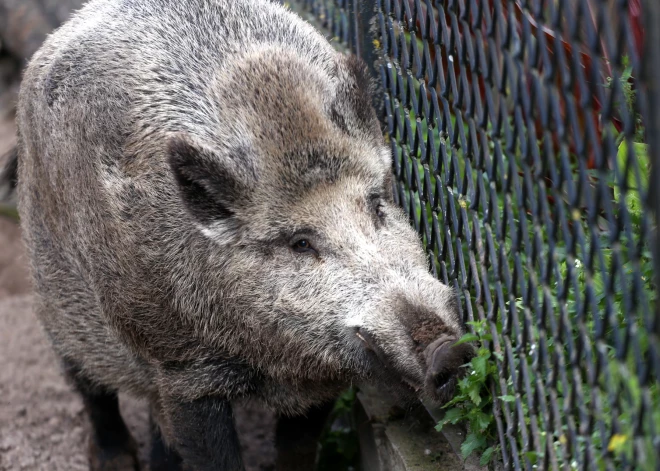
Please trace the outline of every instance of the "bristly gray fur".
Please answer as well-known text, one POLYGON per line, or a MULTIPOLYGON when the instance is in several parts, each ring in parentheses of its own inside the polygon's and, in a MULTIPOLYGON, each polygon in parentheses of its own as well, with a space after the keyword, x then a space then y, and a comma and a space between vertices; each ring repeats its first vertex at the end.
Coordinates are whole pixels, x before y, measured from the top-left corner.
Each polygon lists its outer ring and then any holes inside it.
POLYGON ((458 338, 463 331, 452 291, 429 275, 425 253, 404 215, 390 200, 391 158, 370 105, 364 68, 358 60, 338 54, 310 25, 274 2, 251 0, 92 0, 37 51, 26 72, 19 99, 19 208, 38 298, 38 313, 58 354, 77 363, 85 374, 100 385, 146 397, 156 404, 165 404, 163 396, 193 400, 214 395, 231 399, 251 396, 287 413, 297 413, 330 398, 351 382, 393 380, 382 371, 383 364, 412 385, 423 385, 428 368, 420 352, 440 334, 458 338), (368 332, 382 363, 373 362, 358 329, 368 332), (303 236, 315 250, 299 254, 290 247, 303 236))

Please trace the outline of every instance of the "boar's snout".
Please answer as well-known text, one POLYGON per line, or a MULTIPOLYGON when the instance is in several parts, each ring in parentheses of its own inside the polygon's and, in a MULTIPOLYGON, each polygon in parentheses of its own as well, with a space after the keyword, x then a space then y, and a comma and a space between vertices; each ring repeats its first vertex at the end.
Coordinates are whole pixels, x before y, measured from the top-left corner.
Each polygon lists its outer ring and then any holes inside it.
POLYGON ((413 391, 438 403, 445 403, 451 399, 454 394, 458 381, 468 370, 463 366, 475 356, 474 347, 468 343, 456 344, 464 332, 458 309, 458 302, 452 294, 438 300, 436 309, 419 299, 415 300, 403 296, 393 303, 395 320, 391 318, 380 324, 353 326, 354 334, 360 342, 366 354, 381 380, 385 381, 405 384, 413 391))
POLYGON ((463 366, 471 360, 475 353, 473 346, 467 343, 456 345, 458 338, 451 335, 442 335, 426 347, 424 354, 427 370, 426 369, 425 387, 427 395, 439 403, 444 403, 450 400, 454 393, 458 380, 467 370, 463 366))

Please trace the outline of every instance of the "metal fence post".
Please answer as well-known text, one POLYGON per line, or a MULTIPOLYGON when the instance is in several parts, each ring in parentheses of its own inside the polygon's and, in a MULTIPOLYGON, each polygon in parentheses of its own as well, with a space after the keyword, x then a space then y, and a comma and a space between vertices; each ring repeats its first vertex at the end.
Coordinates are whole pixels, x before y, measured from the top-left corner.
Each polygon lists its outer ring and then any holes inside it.
MULTIPOLYGON (((655 0, 646 0, 642 3, 645 22, 645 40, 643 54, 642 82, 646 84, 647 89, 646 112, 646 132, 652 166, 650 180, 649 209, 652 209, 655 216, 655 225, 653 231, 653 251, 655 270, 655 280, 656 290, 660 290, 660 233, 657 228, 660 221, 660 3, 655 0)), ((653 331, 648 334, 653 340, 651 346, 652 361, 655 362, 655 372, 660 371, 660 314, 660 303, 657 303, 653 331)), ((656 438, 654 445, 657 455, 660 456, 660 438, 656 438)))
MULTIPOLYGON (((651 191, 649 198, 650 205, 654 211, 656 224, 660 221, 660 3, 655 0, 644 0, 643 9, 645 21, 645 37, 643 69, 644 74, 643 81, 647 87, 647 106, 646 127, 652 162, 651 191)), ((654 232, 655 241, 654 246, 654 252, 656 272, 656 287, 660 287, 660 242, 657 226, 654 232)), ((660 302, 656 308, 655 334, 660 337, 660 302)))
POLYGON ((375 92, 372 97, 372 101, 382 123, 384 119, 382 111, 383 94, 382 85, 378 68, 379 60, 372 29, 372 23, 376 16, 376 5, 378 0, 349 0, 349 8, 352 14, 351 23, 351 33, 353 45, 353 51, 356 56, 364 61, 368 69, 372 79, 375 92))

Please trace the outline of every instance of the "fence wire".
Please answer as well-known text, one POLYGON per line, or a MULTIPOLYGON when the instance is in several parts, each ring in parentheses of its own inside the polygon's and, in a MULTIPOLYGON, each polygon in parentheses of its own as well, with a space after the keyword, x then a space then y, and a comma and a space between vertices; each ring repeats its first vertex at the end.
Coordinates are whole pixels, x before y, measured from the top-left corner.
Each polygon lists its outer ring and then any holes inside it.
POLYGON ((660 341, 652 239, 655 229, 650 193, 651 161, 645 128, 650 83, 643 82, 644 68, 660 58, 645 53, 644 10, 639 0, 299 0, 333 36, 367 59, 379 79, 383 105, 380 110, 394 158, 395 196, 424 240, 433 273, 462 294, 464 317, 487 350, 480 353, 494 367, 483 385, 490 398, 453 405, 467 413, 484 413, 495 420, 484 420, 476 450, 485 451, 509 469, 660 469, 660 341))

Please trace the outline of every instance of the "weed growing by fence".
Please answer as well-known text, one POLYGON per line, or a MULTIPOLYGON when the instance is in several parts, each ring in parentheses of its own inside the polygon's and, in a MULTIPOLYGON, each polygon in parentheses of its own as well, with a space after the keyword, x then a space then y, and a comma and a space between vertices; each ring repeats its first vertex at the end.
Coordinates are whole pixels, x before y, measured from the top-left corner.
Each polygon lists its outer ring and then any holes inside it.
POLYGON ((321 448, 319 454, 318 467, 317 471, 335 471, 344 470, 349 471, 359 469, 359 444, 356 427, 354 423, 353 412, 356 395, 356 388, 350 388, 341 395, 336 401, 320 440, 321 448))

